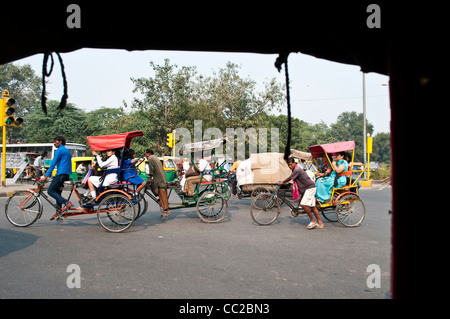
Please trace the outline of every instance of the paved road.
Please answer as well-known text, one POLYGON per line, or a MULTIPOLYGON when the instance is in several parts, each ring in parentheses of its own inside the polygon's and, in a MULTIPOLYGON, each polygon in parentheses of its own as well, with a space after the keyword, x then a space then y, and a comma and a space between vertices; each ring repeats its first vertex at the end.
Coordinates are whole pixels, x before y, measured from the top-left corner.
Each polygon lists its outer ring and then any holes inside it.
POLYGON ((30 227, 18 228, 11 225, 4 215, 5 198, 0 198, 0 298, 265 298, 390 298, 390 220, 391 188, 380 190, 376 189, 365 189, 361 191, 366 205, 366 218, 359 228, 346 228, 337 223, 326 222, 324 229, 307 230, 308 217, 290 218, 288 208, 284 207, 281 216, 275 224, 268 226, 259 226, 253 223, 249 214, 249 200, 230 200, 228 218, 220 224, 205 224, 199 220, 194 209, 186 209, 173 214, 163 221, 155 204, 151 204, 148 212, 127 231, 119 234, 105 232, 97 223, 95 215, 60 221, 49 221, 53 212, 49 209, 44 212, 43 217, 30 227), (367 267, 374 263, 380 267, 380 288, 368 288, 367 283, 367 267), (76 284, 75 276, 78 270, 66 271, 70 264, 77 264, 81 273, 80 288, 68 288, 67 281, 76 284))

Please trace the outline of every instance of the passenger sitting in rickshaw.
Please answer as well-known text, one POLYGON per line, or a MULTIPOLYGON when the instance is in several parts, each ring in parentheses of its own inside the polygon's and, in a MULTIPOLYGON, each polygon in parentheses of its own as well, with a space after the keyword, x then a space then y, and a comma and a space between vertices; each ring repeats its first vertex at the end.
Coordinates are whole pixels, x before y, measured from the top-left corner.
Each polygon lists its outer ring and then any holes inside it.
POLYGON ((329 176, 331 174, 332 170, 331 165, 328 159, 328 158, 332 158, 332 155, 327 153, 328 157, 326 156, 323 157, 323 163, 319 170, 320 171, 316 173, 316 176, 317 178, 329 176))
POLYGON ((330 199, 333 187, 337 188, 342 187, 346 185, 347 180, 346 176, 337 177, 336 175, 348 170, 348 164, 346 160, 344 160, 345 152, 340 152, 336 154, 332 165, 334 169, 329 176, 317 179, 316 184, 317 189, 316 194, 316 198, 321 202, 325 202, 330 199))
POLYGON ((141 163, 145 160, 142 158, 135 158, 135 153, 133 149, 126 149, 124 152, 123 163, 122 168, 123 176, 122 180, 128 182, 138 186, 136 190, 137 195, 146 185, 146 181, 139 176, 135 166, 137 162, 141 163))
MULTIPOLYGON (((103 187, 108 186, 117 182, 118 178, 117 173, 112 173, 105 176, 90 176, 88 180, 88 185, 91 197, 86 203, 87 204, 93 203, 97 197, 96 193, 96 189, 102 184, 103 187)), ((95 151, 92 152, 93 155, 96 156, 97 163, 100 168, 104 170, 111 169, 119 167, 119 163, 118 156, 116 155, 114 150, 107 150, 106 153, 107 158, 103 161, 100 155, 95 151)))
POLYGON ((198 184, 202 182, 207 182, 212 180, 212 176, 208 174, 205 174, 206 172, 209 168, 209 166, 208 162, 204 159, 200 159, 200 156, 196 155, 195 158, 195 162, 199 164, 195 164, 196 169, 199 174, 195 176, 191 176, 186 178, 185 186, 183 191, 187 194, 187 196, 191 197, 195 195, 195 189, 194 184, 198 184), (201 177, 202 172, 204 174, 202 178, 201 177))
MULTIPOLYGON (((345 160, 350 164, 352 164, 352 154, 348 152, 346 152, 345 155, 345 160)), ((363 166, 364 164, 360 162, 353 162, 353 166, 351 167, 358 166, 363 166)), ((361 187, 361 183, 360 183, 359 179, 356 181, 358 189, 361 187)), ((348 176, 346 177, 347 181, 346 183, 349 184, 351 179, 350 180, 350 176, 348 176)), ((351 169, 352 171, 352 168, 351 169)))

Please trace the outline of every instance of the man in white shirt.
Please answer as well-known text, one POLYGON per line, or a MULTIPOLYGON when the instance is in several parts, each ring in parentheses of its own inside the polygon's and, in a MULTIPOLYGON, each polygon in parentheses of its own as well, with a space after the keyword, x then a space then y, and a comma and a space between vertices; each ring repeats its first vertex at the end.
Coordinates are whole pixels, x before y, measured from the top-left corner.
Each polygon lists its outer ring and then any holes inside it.
POLYGON ((39 178, 41 177, 42 173, 41 169, 44 167, 45 163, 45 161, 46 153, 45 152, 43 153, 35 159, 33 166, 34 166, 36 173, 36 177, 39 178))
POLYGON ((200 175, 188 177, 186 180, 184 190, 187 194, 187 196, 194 196, 195 194, 195 189, 194 184, 198 184, 201 182, 207 182, 212 180, 212 175, 207 173, 210 171, 209 163, 206 160, 202 159, 201 160, 199 156, 196 156, 195 161, 199 163, 195 165, 196 169, 200 174, 200 175), (203 177, 201 178, 202 174, 203 172, 203 177))

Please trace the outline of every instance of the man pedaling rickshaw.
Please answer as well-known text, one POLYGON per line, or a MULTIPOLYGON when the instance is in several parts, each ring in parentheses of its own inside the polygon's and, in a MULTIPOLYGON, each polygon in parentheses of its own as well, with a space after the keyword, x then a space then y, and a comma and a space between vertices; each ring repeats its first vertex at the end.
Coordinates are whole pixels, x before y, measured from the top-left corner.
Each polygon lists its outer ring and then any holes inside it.
POLYGON ((300 204, 309 217, 311 221, 307 227, 307 229, 319 228, 323 228, 324 225, 319 215, 319 212, 316 206, 315 193, 316 195, 316 186, 306 172, 298 165, 296 163, 294 158, 290 157, 288 161, 288 167, 292 170, 292 174, 287 178, 283 181, 279 182, 281 185, 291 180, 296 183, 301 199, 300 204), (311 207, 314 214, 314 216, 311 212, 311 207), (317 219, 315 221, 314 217, 317 219))
POLYGON ((162 166, 161 162, 154 154, 153 150, 149 149, 145 149, 145 156, 148 161, 149 171, 148 182, 150 183, 152 192, 159 197, 161 205, 163 212, 161 217, 167 217, 171 212, 169 208, 168 198, 167 191, 167 180, 166 175, 162 166))
POLYGON ((66 142, 65 138, 61 136, 54 137, 54 145, 57 149, 54 155, 54 157, 48 170, 46 174, 40 178, 43 184, 48 178, 52 177, 53 170, 57 167, 57 173, 53 178, 51 183, 47 191, 48 194, 56 200, 56 204, 59 209, 51 218, 50 221, 56 218, 58 219, 72 206, 71 202, 61 196, 63 187, 65 181, 69 181, 69 177, 72 172, 71 161, 71 154, 69 150, 65 147, 66 142))

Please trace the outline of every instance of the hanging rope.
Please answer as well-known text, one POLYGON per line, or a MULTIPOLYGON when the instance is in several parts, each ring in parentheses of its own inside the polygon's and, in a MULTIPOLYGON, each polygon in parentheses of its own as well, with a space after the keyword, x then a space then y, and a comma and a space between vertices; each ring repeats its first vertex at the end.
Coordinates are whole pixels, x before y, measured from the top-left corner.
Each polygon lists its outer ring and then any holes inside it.
POLYGON ((290 91, 289 81, 288 62, 288 58, 289 52, 287 53, 280 53, 278 57, 275 62, 275 67, 277 68, 278 72, 281 72, 282 65, 285 64, 285 71, 286 87, 286 91, 288 118, 288 133, 286 145, 284 152, 284 159, 287 163, 289 157, 291 153, 290 149, 291 141, 291 114, 290 91))
MULTIPOLYGON (((45 77, 49 77, 52 73, 54 64, 53 52, 48 52, 44 54, 42 73, 42 86, 43 88, 41 97, 41 101, 42 109, 47 116, 47 108, 46 101, 47 103, 46 92, 46 84, 45 77), (47 71, 47 67, 49 56, 51 59, 50 71, 47 71)), ((54 52, 57 54, 60 64, 63 81, 63 95, 61 99, 60 103, 57 109, 61 111, 66 107, 67 103, 68 96, 67 91, 67 83, 64 64, 62 58, 58 52, 54 52)))

